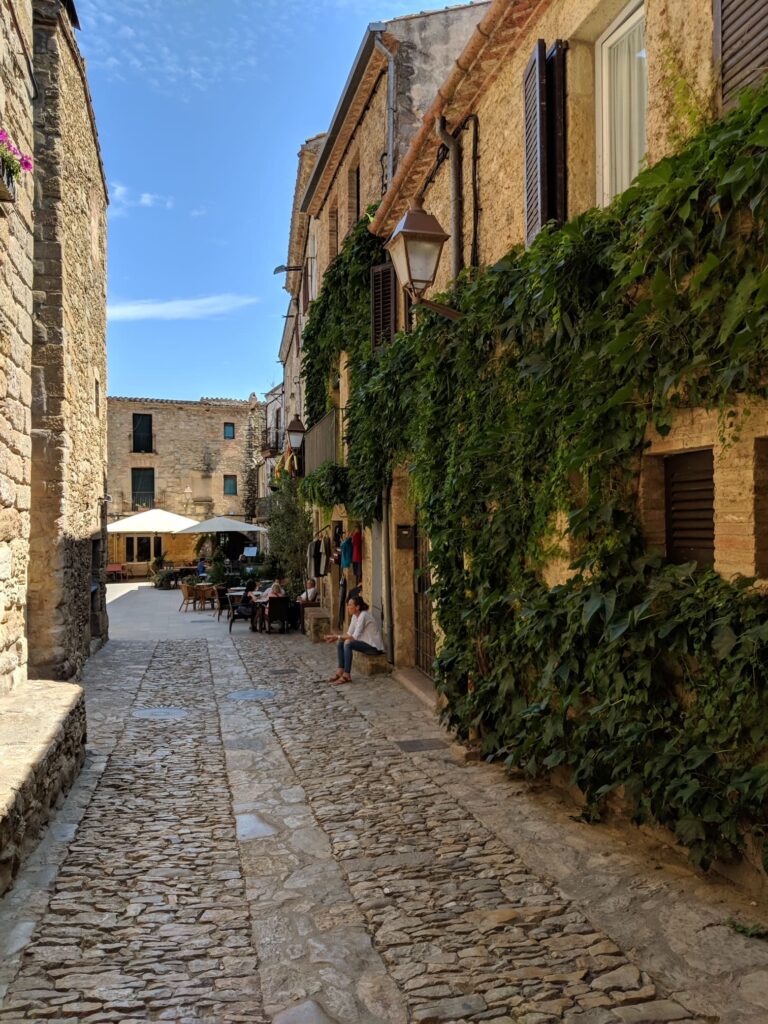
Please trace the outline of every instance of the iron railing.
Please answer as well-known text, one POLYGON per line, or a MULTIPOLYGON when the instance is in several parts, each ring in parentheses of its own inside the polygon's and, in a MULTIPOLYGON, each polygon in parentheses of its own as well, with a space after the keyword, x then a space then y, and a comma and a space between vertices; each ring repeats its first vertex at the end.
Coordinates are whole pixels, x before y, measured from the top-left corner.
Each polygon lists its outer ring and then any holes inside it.
POLYGON ((283 448, 284 438, 284 432, 281 428, 266 428, 262 433, 261 444, 261 454, 265 457, 275 457, 280 454, 283 448))

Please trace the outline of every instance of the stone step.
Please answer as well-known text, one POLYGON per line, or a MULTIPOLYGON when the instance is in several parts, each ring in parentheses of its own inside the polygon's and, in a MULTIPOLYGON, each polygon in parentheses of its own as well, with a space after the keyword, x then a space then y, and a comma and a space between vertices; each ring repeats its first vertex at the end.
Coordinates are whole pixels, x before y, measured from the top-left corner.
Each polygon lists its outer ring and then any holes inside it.
POLYGON ((29 680, 0 697, 0 896, 9 888, 23 861, 34 848, 42 829, 78 774, 85 757, 86 722, 83 690, 80 686, 65 682, 29 680))

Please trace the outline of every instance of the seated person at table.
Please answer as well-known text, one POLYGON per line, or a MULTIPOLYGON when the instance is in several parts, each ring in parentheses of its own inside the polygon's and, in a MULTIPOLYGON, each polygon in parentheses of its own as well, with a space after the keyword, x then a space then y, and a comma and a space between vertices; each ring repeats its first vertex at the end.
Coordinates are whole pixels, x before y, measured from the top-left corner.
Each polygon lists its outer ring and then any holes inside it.
POLYGON ((318 593, 315 579, 309 578, 306 582, 306 590, 298 597, 298 603, 304 605, 312 603, 317 599, 317 593, 318 593))
POLYGON ((202 576, 206 574, 206 563, 202 556, 201 556, 197 565, 196 571, 198 576, 202 576))
POLYGON ((335 684, 351 682, 351 668, 354 651, 370 654, 378 654, 383 652, 383 643, 380 631, 363 598, 358 595, 347 602, 348 611, 351 616, 348 633, 325 636, 326 643, 336 642, 339 667, 336 674, 329 681, 335 684))

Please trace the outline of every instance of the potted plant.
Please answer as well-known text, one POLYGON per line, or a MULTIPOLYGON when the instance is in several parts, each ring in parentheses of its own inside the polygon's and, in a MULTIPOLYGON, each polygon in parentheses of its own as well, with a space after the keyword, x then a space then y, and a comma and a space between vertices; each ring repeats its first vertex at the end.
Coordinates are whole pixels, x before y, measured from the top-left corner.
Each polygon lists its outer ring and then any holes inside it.
POLYGON ((174 573, 172 569, 163 569, 159 571, 156 571, 153 577, 153 583, 156 588, 168 590, 171 587, 171 583, 174 573))
POLYGON ((0 129, 0 202, 14 202, 16 194, 15 186, 21 175, 22 171, 31 172, 33 165, 32 160, 30 156, 21 152, 15 144, 5 129, 0 129))

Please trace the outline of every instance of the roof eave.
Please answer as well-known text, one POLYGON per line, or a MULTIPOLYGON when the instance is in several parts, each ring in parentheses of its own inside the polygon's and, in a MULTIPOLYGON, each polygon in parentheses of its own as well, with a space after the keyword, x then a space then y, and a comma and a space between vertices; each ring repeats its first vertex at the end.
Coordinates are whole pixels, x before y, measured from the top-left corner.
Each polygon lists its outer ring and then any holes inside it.
POLYGON ((333 116, 323 145, 301 201, 300 212, 307 213, 328 161, 331 155, 340 131, 375 48, 376 33, 386 31, 386 24, 381 22, 374 22, 369 24, 360 46, 333 116))

